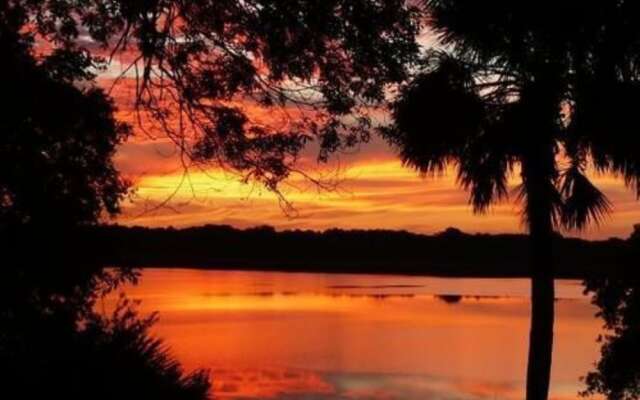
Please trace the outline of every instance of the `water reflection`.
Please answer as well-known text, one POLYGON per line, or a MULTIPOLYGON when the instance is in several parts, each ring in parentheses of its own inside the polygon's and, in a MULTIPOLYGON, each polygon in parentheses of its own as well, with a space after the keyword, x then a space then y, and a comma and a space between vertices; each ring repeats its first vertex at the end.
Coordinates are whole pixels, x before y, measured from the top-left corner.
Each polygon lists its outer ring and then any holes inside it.
MULTIPOLYGON (((212 369, 215 396, 226 399, 266 398, 286 399, 521 399, 524 385, 529 317, 528 280, 448 279, 416 277, 234 272, 146 269, 140 285, 126 290, 131 297, 142 300, 141 312, 160 311, 160 320, 154 331, 166 339, 180 359, 189 367, 204 366, 212 369)), ((598 345, 593 341, 600 331, 601 323, 593 317, 597 310, 583 294, 583 285, 576 281, 560 281, 558 287, 556 340, 552 395, 557 399, 574 399, 584 386, 578 378, 587 374, 598 353, 598 345)))
MULTIPOLYGON (((4 394, 19 390, 20 398, 114 399, 125 398, 203 399, 212 394, 222 400, 258 399, 353 400, 405 399, 520 399, 523 395, 529 310, 527 280, 485 280, 408 277, 203 271, 147 269, 136 286, 137 274, 130 270, 107 270, 86 264, 75 268, 4 269, 0 290, 0 367, 4 394), (209 368, 214 379, 210 392, 208 374, 199 367, 209 368)), ((585 284, 591 298, 582 294, 584 287, 579 281, 558 282, 556 337, 552 378, 552 399, 576 399, 579 392, 588 397, 628 400, 640 397, 640 286, 637 280, 607 278, 590 280, 585 284), (602 333, 602 342, 593 341, 602 333)))

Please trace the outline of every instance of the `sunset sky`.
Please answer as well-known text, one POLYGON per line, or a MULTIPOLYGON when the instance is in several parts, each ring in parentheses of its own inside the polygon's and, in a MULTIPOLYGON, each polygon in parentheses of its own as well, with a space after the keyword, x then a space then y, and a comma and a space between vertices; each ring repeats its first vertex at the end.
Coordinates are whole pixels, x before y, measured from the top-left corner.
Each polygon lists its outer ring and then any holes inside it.
MULTIPOLYGON (((237 175, 217 170, 205 172, 193 170, 185 176, 177 151, 171 143, 162 139, 155 140, 143 139, 139 135, 120 147, 116 157, 120 170, 135 183, 136 192, 132 200, 125 203, 123 215, 117 220, 122 224, 179 227, 206 224, 228 224, 239 227, 268 224, 280 229, 374 228, 406 230, 425 233, 436 232, 452 226, 471 232, 523 232, 518 205, 515 201, 499 204, 485 215, 474 215, 468 203, 468 195, 456 185, 454 171, 440 177, 422 179, 413 171, 403 167, 387 145, 377 138, 354 154, 340 156, 329 166, 311 166, 310 173, 338 183, 336 191, 320 190, 300 177, 293 177, 283 187, 284 193, 295 209, 287 211, 281 205, 276 196, 260 186, 240 183, 237 175), (157 204, 171 197, 166 207, 157 208, 157 204)), ((614 203, 614 213, 599 227, 593 227, 584 232, 571 234, 594 238, 605 238, 611 236, 628 236, 634 223, 640 222, 640 204, 636 202, 635 194, 612 176, 599 176, 594 179, 614 203)))
MULTIPOLYGON (((440 177, 421 178, 413 171, 402 166, 393 150, 377 136, 350 154, 336 155, 328 165, 319 165, 314 161, 316 153, 311 145, 305 153, 301 165, 306 172, 335 186, 335 190, 320 190, 300 176, 293 176, 282 185, 282 192, 294 209, 285 208, 276 195, 258 185, 240 183, 240 176, 216 169, 204 171, 192 169, 185 173, 176 147, 158 131, 151 138, 137 127, 131 103, 134 96, 131 79, 124 78, 111 92, 119 108, 118 118, 132 123, 136 132, 117 152, 116 163, 123 175, 133 182, 136 192, 123 206, 124 212, 116 221, 125 225, 166 226, 182 227, 209 224, 228 224, 238 227, 248 227, 268 224, 280 229, 305 229, 322 230, 330 228, 401 229, 423 233, 434 233, 453 226, 468 232, 524 232, 518 205, 514 200, 496 205, 486 214, 474 215, 468 203, 468 194, 456 185, 454 169, 440 177)), ((635 192, 625 187, 622 181, 612 176, 593 176, 596 182, 613 203, 614 213, 599 226, 593 226, 582 232, 569 232, 570 235, 589 238, 628 237, 635 223, 640 223, 640 203, 636 202, 635 192)), ((114 76, 118 74, 117 62, 99 79, 103 86, 110 87, 114 76)), ((271 112, 258 109, 259 118, 274 118, 271 112)), ((513 176, 513 189, 519 182, 518 176, 513 176)), ((378 123, 385 123, 384 114, 378 123)))

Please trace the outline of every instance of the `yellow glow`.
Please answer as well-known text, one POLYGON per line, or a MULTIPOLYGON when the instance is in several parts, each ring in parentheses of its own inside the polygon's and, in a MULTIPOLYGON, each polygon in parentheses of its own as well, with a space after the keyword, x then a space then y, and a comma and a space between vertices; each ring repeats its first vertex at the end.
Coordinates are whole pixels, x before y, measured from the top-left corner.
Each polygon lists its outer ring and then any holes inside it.
MULTIPOLYGON (((282 195, 294 206, 293 210, 284 208, 277 195, 256 184, 243 184, 239 176, 219 170, 189 172, 185 177, 181 169, 173 172, 142 175, 135 178, 137 192, 133 202, 125 204, 125 213, 118 221, 122 223, 155 226, 191 226, 209 223, 220 223, 243 227, 268 224, 280 229, 313 229, 320 230, 332 228, 399 229, 428 233, 436 232, 454 226, 470 232, 523 232, 518 205, 512 200, 493 206, 487 215, 474 215, 466 193, 456 184, 455 171, 451 170, 442 176, 422 178, 396 160, 362 160, 340 171, 318 170, 315 176, 329 177, 332 183, 338 183, 335 190, 325 191, 319 189, 299 176, 293 176, 282 185, 282 195), (159 204, 169 199, 168 207, 155 208, 159 204)), ((614 212, 602 227, 593 226, 584 232, 571 234, 595 238, 615 235, 627 237, 634 223, 640 221, 640 213, 633 192, 626 189, 621 181, 612 176, 594 176, 594 181, 610 198, 614 205, 614 212)), ((510 180, 513 189, 519 183, 517 175, 510 180)))
MULTIPOLYGON (((314 156, 310 150, 303 155, 303 169, 313 177, 339 183, 334 191, 322 191, 299 176, 291 176, 281 187, 283 196, 295 209, 283 207, 282 198, 256 184, 242 184, 239 176, 216 169, 201 171, 194 169, 184 176, 179 153, 171 142, 149 121, 146 134, 137 125, 137 117, 130 104, 133 97, 133 83, 126 80, 113 94, 121 110, 117 117, 136 126, 136 135, 116 153, 116 164, 123 174, 134 182, 137 191, 133 202, 124 205, 124 215, 117 220, 122 224, 156 226, 192 226, 206 224, 228 224, 239 227, 268 224, 280 229, 307 229, 322 230, 331 228, 398 229, 427 233, 437 232, 452 226, 471 232, 524 232, 518 206, 513 200, 493 206, 487 215, 474 215, 468 203, 468 195, 457 185, 455 171, 451 167, 444 176, 421 178, 413 170, 403 167, 391 149, 378 138, 362 148, 360 153, 336 157, 330 166, 318 166, 313 163, 314 156)), ((613 236, 628 237, 634 223, 640 222, 640 211, 633 193, 615 176, 591 174, 595 182, 612 200, 615 213, 600 227, 591 227, 579 236, 594 238, 613 236)), ((254 120, 268 124, 281 124, 288 120, 281 114, 292 110, 269 111, 250 103, 238 103, 254 120)), ((519 182, 517 170, 509 182, 513 189, 519 182)))

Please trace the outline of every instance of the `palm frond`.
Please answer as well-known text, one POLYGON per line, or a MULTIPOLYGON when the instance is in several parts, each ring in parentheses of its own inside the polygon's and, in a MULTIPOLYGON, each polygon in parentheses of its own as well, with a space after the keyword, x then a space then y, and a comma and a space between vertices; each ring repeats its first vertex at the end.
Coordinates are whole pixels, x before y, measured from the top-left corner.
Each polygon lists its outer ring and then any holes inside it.
MULTIPOLYGON (((532 220, 538 205, 531 202, 529 191, 524 183, 522 183, 513 189, 515 199, 521 206, 521 211, 520 211, 522 223, 526 227, 530 228, 532 224, 532 220)), ((549 213, 549 217, 553 226, 557 227, 561 225, 561 220, 563 204, 561 193, 557 189, 552 181, 549 181, 547 186, 544 190, 548 194, 546 198, 549 202, 550 206, 549 213)))
POLYGON ((470 191, 470 202, 473 206, 474 212, 479 213, 485 212, 492 203, 508 199, 508 177, 512 170, 512 160, 502 144, 496 146, 493 138, 486 134, 480 136, 474 141, 468 145, 466 150, 458 162, 458 183, 466 190, 470 191))
POLYGON ((590 154, 596 169, 604 174, 608 172, 620 175, 628 186, 635 188, 640 198, 640 188, 638 184, 640 180, 640 121, 637 117, 637 100, 640 96, 640 83, 634 82, 617 81, 609 78, 605 81, 583 83, 578 96, 569 129, 570 139, 586 149, 590 154))
POLYGON ((560 191, 563 197, 561 219, 562 226, 568 229, 582 230, 590 223, 599 224, 612 210, 612 206, 606 195, 597 188, 580 170, 580 168, 573 166, 566 171, 563 176, 560 191))
MULTIPOLYGON (((506 0, 482 1, 472 0, 425 0, 430 19, 430 25, 442 43, 454 48, 456 54, 475 58, 483 64, 503 61, 517 68, 527 62, 531 62, 532 49, 553 48, 576 33, 566 29, 567 21, 576 21, 577 17, 575 10, 580 8, 582 17, 586 12, 584 3, 579 0, 566 0, 560 3, 547 0, 536 6, 527 7, 518 2, 506 0), (552 13, 547 11, 553 9, 552 13)), ((589 11, 595 13, 594 7, 589 7, 589 11)))
POLYGON ((402 90, 397 101, 390 105, 394 123, 381 129, 381 134, 391 145, 397 149, 404 164, 413 168, 423 174, 442 172, 448 163, 458 161, 470 138, 474 137, 479 131, 484 114, 483 102, 473 90, 473 78, 466 68, 449 57, 442 57, 433 70, 423 73, 402 90))

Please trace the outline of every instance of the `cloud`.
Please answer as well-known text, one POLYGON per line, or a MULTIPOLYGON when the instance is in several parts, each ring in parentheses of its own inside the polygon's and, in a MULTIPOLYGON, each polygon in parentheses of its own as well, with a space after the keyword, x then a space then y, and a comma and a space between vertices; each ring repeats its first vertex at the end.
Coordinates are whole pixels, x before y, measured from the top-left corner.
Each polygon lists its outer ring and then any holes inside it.
MULTIPOLYGON (((318 175, 325 174, 338 182, 336 191, 323 192, 299 177, 293 177, 283 188, 284 196, 296 207, 293 212, 285 213, 277 196, 260 186, 240 184, 238 176, 213 169, 206 174, 195 172, 185 179, 179 166, 166 160, 137 162, 152 153, 154 144, 140 144, 123 152, 119 159, 121 167, 133 172, 138 190, 136 202, 125 204, 125 213, 118 221, 127 224, 190 226, 208 223, 229 224, 241 227, 269 224, 279 229, 307 229, 322 230, 331 228, 400 229, 426 233, 437 232, 452 226, 471 232, 524 232, 518 205, 514 199, 494 206, 485 214, 475 215, 468 201, 468 194, 457 185, 453 171, 443 177, 422 179, 412 171, 402 167, 398 160, 360 160, 334 174, 319 170, 318 175), (142 213, 170 197, 182 181, 182 186, 169 203, 170 207, 155 210, 151 213, 142 213)), ((597 177, 596 182, 614 203, 614 211, 601 226, 592 226, 582 232, 571 232, 567 234, 590 238, 627 237, 632 229, 632 225, 640 220, 640 212, 634 193, 624 187, 623 183, 608 177, 597 177)))
MULTIPOLYGON (((239 176, 213 168, 204 173, 196 170, 185 176, 180 153, 176 147, 152 121, 145 120, 146 132, 142 132, 133 109, 134 81, 125 77, 112 92, 120 109, 117 117, 134 125, 136 135, 118 149, 115 159, 118 169, 136 185, 137 194, 134 202, 125 204, 125 213, 118 221, 127 224, 190 226, 209 223, 228 224, 241 227, 269 224, 279 229, 377 228, 400 229, 428 233, 440 231, 452 225, 470 232, 523 232, 518 204, 513 200, 493 206, 486 215, 474 215, 468 201, 468 194, 456 185, 455 172, 451 169, 445 177, 422 179, 412 170, 402 167, 394 151, 378 136, 348 154, 337 154, 326 164, 317 164, 317 144, 312 144, 303 151, 299 166, 311 175, 338 184, 335 192, 319 192, 315 186, 295 175, 282 186, 285 198, 295 206, 294 212, 284 213, 280 199, 260 186, 239 184, 239 176), (170 198, 166 208, 155 208, 170 198)), ((612 175, 591 175, 612 201, 615 212, 600 226, 591 226, 586 231, 570 234, 589 238, 626 237, 631 232, 633 223, 640 222, 640 211, 634 194, 612 175)), ((259 121, 276 124, 279 118, 275 110, 266 110, 249 101, 236 103, 259 121)), ((100 81, 107 88, 113 81, 107 76, 100 81)), ((517 171, 513 179, 512 188, 518 183, 517 171)))

